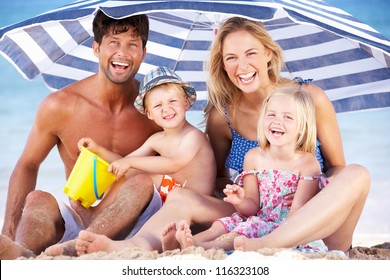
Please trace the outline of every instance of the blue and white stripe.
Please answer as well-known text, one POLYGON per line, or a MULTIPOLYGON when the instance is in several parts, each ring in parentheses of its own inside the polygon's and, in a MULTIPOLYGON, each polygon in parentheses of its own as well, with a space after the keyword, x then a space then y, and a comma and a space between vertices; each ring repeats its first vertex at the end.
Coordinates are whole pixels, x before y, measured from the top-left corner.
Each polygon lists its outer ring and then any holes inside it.
POLYGON ((203 65, 214 37, 214 31, 225 18, 236 15, 257 19, 262 21, 271 35, 284 50, 287 67, 283 74, 291 78, 298 76, 305 78, 312 78, 314 82, 325 90, 335 106, 337 112, 341 112, 386 107, 390 107, 390 42, 379 33, 342 10, 328 5, 321 1, 291 0, 259 1, 208 1, 194 0, 192 1, 79 1, 19 23, 0 29, 0 53, 14 65, 25 78, 32 79, 41 74, 48 87, 54 90, 91 75, 97 71, 97 61, 91 49, 92 41, 92 22, 96 9, 101 8, 107 15, 117 18, 139 13, 147 13, 150 20, 150 34, 147 46, 148 54, 137 76, 139 80, 151 69, 157 66, 165 66, 175 70, 180 77, 194 86, 198 94, 198 99, 193 109, 202 109, 207 99, 207 95, 203 65))

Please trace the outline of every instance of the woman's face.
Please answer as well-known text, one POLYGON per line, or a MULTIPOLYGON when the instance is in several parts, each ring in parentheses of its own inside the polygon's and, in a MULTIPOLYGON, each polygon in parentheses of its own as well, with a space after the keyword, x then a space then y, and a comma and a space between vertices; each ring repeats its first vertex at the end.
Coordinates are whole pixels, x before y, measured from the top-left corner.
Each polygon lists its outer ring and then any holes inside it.
POLYGON ((239 89, 245 93, 256 93, 262 88, 267 87, 270 83, 268 75, 267 66, 272 56, 272 52, 268 49, 257 39, 248 32, 243 30, 241 30, 229 34, 226 37, 223 44, 222 51, 224 67, 230 79, 239 89))

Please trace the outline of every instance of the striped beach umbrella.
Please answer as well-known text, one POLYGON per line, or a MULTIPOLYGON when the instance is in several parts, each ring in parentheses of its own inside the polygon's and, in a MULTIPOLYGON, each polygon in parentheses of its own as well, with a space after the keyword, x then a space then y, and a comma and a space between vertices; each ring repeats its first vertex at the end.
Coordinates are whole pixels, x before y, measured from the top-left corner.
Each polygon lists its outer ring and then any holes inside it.
POLYGON ((204 62, 207 58, 211 44, 219 26, 226 18, 237 15, 261 21, 274 39, 283 48, 286 65, 282 75, 290 78, 299 77, 306 79, 313 79, 313 83, 324 89, 332 101, 337 112, 343 112, 386 107, 390 107, 390 41, 375 30, 344 11, 329 5, 322 1, 293 0, 211 1, 200 0, 182 1, 104 1, 91 0, 76 2, 29 19, 0 29, 0 53, 17 68, 26 79, 33 79, 41 74, 48 88, 55 90, 91 75, 97 71, 98 63, 91 48, 93 40, 92 23, 95 12, 99 9, 112 18, 122 18, 134 14, 147 13, 150 21, 150 31, 146 58, 141 67, 136 79, 140 79, 151 69, 157 66, 165 66, 175 70, 183 79, 191 83, 197 91, 198 99, 193 109, 202 110, 207 100, 206 74, 203 70, 204 62))

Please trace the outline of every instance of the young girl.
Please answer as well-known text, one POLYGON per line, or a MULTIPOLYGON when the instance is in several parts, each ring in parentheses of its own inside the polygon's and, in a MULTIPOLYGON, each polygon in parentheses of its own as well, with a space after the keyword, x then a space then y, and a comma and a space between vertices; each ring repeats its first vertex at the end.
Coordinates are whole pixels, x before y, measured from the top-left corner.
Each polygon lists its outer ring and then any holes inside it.
MULTIPOLYGON (((295 212, 318 192, 322 177, 320 166, 314 154, 316 143, 316 128, 314 107, 310 95, 297 87, 289 87, 277 90, 266 99, 262 106, 258 126, 258 137, 259 147, 249 150, 244 159, 244 170, 237 178, 234 184, 228 184, 223 191, 226 196, 224 200, 232 204, 237 211, 232 216, 219 219, 213 223, 210 229, 193 236, 188 223, 184 220, 178 223, 175 236, 182 249, 193 245, 207 248, 221 248, 227 250, 233 250, 233 239, 241 234, 249 238, 261 237, 270 233, 295 212), (282 202, 285 195, 296 192, 290 211, 282 202)), ((324 251, 328 249, 321 239, 299 247, 303 247, 324 251)), ((175 227, 171 223, 165 232, 174 231, 175 227)))

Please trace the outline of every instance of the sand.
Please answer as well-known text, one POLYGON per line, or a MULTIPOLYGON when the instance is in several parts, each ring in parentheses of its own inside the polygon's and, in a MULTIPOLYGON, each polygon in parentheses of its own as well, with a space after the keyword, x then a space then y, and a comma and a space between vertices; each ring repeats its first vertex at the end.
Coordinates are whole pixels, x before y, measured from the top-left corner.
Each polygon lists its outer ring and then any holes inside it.
MULTIPOLYGON (((340 254, 331 252, 327 253, 304 253, 289 249, 263 249, 256 252, 244 252, 236 251, 230 254, 226 254, 223 250, 217 249, 212 249, 206 250, 200 247, 189 247, 183 250, 178 249, 164 252, 160 254, 156 251, 148 251, 137 248, 126 248, 120 251, 111 253, 101 252, 93 253, 77 257, 64 256, 64 255, 54 257, 45 255, 44 253, 34 258, 29 258, 29 260, 117 260, 156 260, 160 259, 201 260, 236 260, 248 259, 252 260, 257 259, 283 259, 304 260, 313 259, 336 260, 390 260, 390 241, 369 247, 364 247, 358 246, 351 249, 348 258, 340 254)), ((27 260, 27 258, 21 258, 18 260, 27 260)))

